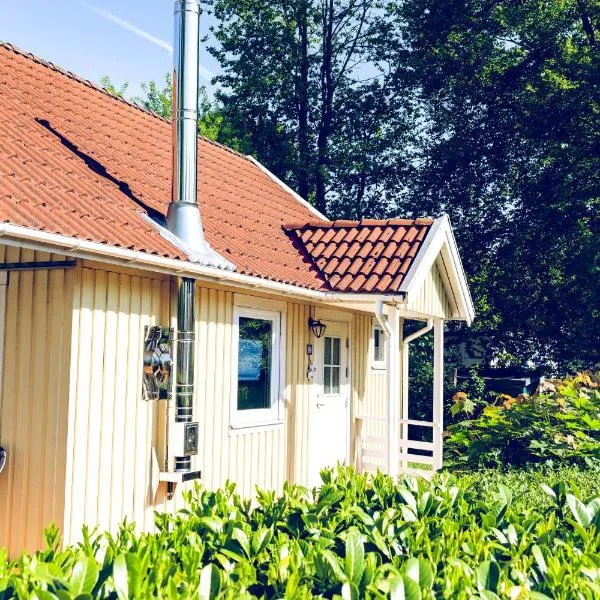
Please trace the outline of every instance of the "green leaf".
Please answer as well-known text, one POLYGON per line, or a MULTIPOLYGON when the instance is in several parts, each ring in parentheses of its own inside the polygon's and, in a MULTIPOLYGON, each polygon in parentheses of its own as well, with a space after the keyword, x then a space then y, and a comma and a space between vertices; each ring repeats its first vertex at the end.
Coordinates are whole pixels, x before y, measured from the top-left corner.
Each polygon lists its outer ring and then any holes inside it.
POLYGON ((117 555, 113 565, 113 580, 116 592, 120 600, 127 600, 136 596, 138 582, 140 577, 140 561, 138 555, 131 553, 117 555))
POLYGON ((254 555, 258 554, 263 550, 264 550, 271 540, 273 536, 273 531, 269 528, 261 528, 253 534, 252 539, 252 551, 254 555))
POLYGON ((99 571, 96 561, 88 557, 83 557, 77 562, 73 568, 72 574, 69 585, 69 590, 75 594, 90 594, 92 591, 98 579, 99 571))
POLYGON ((480 592, 480 596, 485 600, 500 600, 499 596, 493 592, 489 590, 483 590, 480 592))
POLYGON ((575 496, 571 494, 566 494, 566 501, 577 523, 583 527, 589 527, 591 520, 589 512, 585 504, 575 496))
POLYGON ((497 591, 501 572, 497 562, 487 560, 481 563, 477 571, 477 582, 479 591, 488 590, 495 592, 497 591))
POLYGON ((543 553, 538 545, 534 545, 532 548, 532 554, 537 564, 539 571, 545 576, 548 570, 546 562, 543 553))
POLYGON ((350 582, 356 585, 360 582, 364 568, 364 547, 361 534, 355 527, 349 531, 346 539, 345 548, 345 557, 344 562, 345 568, 345 572, 350 582))
POLYGON ((220 590, 221 580, 219 571, 214 564, 208 564, 201 570, 198 594, 199 600, 210 600, 216 597, 220 590))
POLYGON ((413 580, 404 574, 403 578, 404 586, 404 592, 406 600, 421 600, 422 596, 421 590, 418 583, 413 580))
POLYGON ((407 577, 408 577, 417 583, 421 589, 429 589, 433 588, 434 576, 432 568, 429 562, 423 559, 419 559, 412 557, 405 562, 404 571, 407 577))

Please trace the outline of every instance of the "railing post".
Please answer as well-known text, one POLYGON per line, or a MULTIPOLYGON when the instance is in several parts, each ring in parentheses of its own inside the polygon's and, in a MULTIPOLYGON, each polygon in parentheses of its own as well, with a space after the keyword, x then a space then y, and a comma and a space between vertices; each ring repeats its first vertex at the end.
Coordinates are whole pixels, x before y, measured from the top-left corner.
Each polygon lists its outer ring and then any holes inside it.
POLYGON ((435 319, 434 324, 433 388, 433 418, 434 470, 441 469, 443 462, 443 407, 444 385, 444 319, 435 319))
POLYGON ((400 394, 400 380, 399 373, 400 369, 399 342, 399 309, 396 305, 388 306, 388 322, 390 329, 390 334, 388 337, 388 352, 389 360, 388 383, 388 433, 387 437, 388 463, 388 473, 395 481, 398 477, 399 465, 399 422, 398 413, 400 394))

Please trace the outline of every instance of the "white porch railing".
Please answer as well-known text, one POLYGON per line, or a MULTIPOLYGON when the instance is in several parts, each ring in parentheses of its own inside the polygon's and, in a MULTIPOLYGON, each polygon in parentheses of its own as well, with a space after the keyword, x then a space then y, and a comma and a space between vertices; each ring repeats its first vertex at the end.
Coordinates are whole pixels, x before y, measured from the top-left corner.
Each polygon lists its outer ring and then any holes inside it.
MULTIPOLYGON (((399 419, 400 429, 402 433, 398 441, 399 457, 398 473, 409 473, 429 477, 442 466, 442 441, 440 427, 432 422, 407 419, 399 419), (413 440, 408 438, 408 426, 432 428, 432 441, 413 440), (423 455, 415 451, 425 452, 423 455)), ((385 434, 387 417, 361 416, 355 418, 355 462, 359 472, 380 470, 385 473, 389 471, 388 460, 389 454, 387 434, 385 434)))

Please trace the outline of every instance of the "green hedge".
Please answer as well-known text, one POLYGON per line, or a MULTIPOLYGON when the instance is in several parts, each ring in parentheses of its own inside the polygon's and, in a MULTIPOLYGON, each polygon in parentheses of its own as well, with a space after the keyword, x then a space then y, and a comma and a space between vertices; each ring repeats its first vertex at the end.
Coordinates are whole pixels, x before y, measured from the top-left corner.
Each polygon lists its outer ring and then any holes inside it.
POLYGON ((581 373, 573 377, 545 382, 537 394, 514 397, 498 394, 495 404, 486 406, 480 413, 470 414, 475 408, 467 393, 459 392, 454 397, 453 413, 467 415, 466 419, 447 428, 444 449, 445 464, 453 468, 478 469, 482 467, 494 467, 519 466, 538 463, 563 464, 600 465, 600 373, 581 373))
POLYGON ((388 476, 362 477, 345 467, 336 473, 324 472, 324 484, 317 493, 298 487, 287 487, 281 495, 260 492, 256 506, 240 499, 232 485, 213 493, 198 488, 187 497, 187 508, 175 516, 157 515, 157 533, 136 535, 130 526, 124 525, 117 536, 86 534, 82 545, 59 550, 56 530, 47 532, 49 548, 11 563, 0 557, 0 598, 252 598, 309 598, 314 596, 352 598, 460 598, 563 599, 600 597, 600 499, 578 498, 561 485, 538 491, 549 498, 545 508, 514 507, 512 490, 502 485, 493 493, 446 474, 432 481, 405 477, 396 486, 388 476))

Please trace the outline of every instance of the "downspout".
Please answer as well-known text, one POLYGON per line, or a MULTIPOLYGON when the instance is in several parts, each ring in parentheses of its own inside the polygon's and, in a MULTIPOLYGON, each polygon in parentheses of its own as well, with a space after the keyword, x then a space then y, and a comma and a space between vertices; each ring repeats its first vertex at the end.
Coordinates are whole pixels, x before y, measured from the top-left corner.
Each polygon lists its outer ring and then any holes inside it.
POLYGON ((375 315, 378 323, 388 338, 390 337, 392 333, 388 323, 384 316, 383 311, 383 307, 384 307, 382 299, 377 299, 375 306, 375 315))

